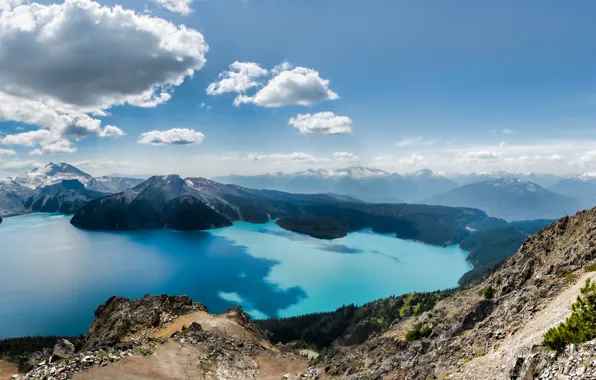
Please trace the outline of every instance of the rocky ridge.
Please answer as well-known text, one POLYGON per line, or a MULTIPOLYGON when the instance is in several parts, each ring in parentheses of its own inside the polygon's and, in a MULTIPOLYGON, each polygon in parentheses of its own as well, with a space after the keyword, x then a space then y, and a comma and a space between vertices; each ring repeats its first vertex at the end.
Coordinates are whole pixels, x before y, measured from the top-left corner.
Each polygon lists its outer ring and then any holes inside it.
POLYGON ((308 359, 318 356, 311 352, 302 352, 281 346, 270 345, 265 333, 250 321, 250 316, 239 307, 234 307, 220 315, 210 315, 202 304, 194 302, 185 296, 146 296, 132 301, 121 297, 113 297, 96 309, 94 320, 87 334, 74 344, 61 338, 53 349, 22 355, 19 364, 19 374, 14 375, 11 379, 45 379, 50 380, 124 378, 147 379, 174 379, 187 378, 222 379, 320 379, 322 369, 308 366, 308 359))

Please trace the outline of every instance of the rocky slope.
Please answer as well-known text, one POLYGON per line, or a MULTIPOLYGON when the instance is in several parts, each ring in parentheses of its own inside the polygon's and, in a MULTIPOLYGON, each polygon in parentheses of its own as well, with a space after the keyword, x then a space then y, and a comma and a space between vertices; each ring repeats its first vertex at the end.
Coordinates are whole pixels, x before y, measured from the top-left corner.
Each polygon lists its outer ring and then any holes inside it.
MULTIPOLYGON (((321 370, 308 365, 308 356, 317 357, 315 352, 294 350, 271 345, 262 331, 250 322, 250 316, 237 306, 220 315, 210 315, 203 304, 192 302, 188 297, 148 296, 134 300, 114 296, 96 310, 94 320, 87 334, 74 344, 65 340, 59 340, 53 350, 48 350, 22 355, 19 364, 20 374, 12 379, 116 379, 281 379, 322 379, 321 370)), ((4 365, 7 371, 12 367, 4 365)))
POLYGON ((6 179, 0 179, 0 216, 5 216, 23 213, 27 211, 24 204, 28 198, 32 195, 33 192, 30 188, 22 186, 14 181, 6 179))
POLYGON ((91 200, 103 197, 107 194, 86 189, 82 183, 77 180, 63 180, 62 182, 36 189, 24 204, 25 209, 35 212, 56 212, 66 214, 73 214, 80 210, 85 204, 91 200))
MULTIPOLYGON (((376 378, 389 375, 397 379, 450 378, 465 379, 499 379, 529 366, 529 361, 539 363, 547 354, 539 345, 542 339, 541 333, 563 320, 569 312, 569 305, 575 300, 584 275, 584 268, 596 260, 596 209, 561 219, 525 241, 520 250, 482 283, 458 291, 452 296, 438 302, 434 309, 412 319, 396 320, 391 328, 359 346, 339 351, 325 359, 328 373, 353 378, 376 378), (414 342, 408 342, 404 339, 406 332, 411 331, 416 322, 433 329, 430 336, 414 342), (518 339, 519 334, 526 336, 527 328, 533 321, 538 327, 533 340, 518 339), (483 290, 490 286, 494 291, 494 298, 486 299, 482 296, 483 290), (559 310, 556 318, 541 318, 559 310), (518 343, 509 345, 510 340, 518 343)), ((521 373, 511 378, 526 378, 521 373)))

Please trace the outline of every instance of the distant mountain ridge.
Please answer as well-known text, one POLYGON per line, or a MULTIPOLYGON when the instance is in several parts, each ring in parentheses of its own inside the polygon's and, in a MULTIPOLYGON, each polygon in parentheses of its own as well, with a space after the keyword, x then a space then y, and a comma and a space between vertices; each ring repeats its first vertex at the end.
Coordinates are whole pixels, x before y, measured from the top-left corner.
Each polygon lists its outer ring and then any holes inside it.
POLYGON ((293 173, 275 173, 249 176, 235 175, 215 177, 216 181, 228 184, 235 184, 247 187, 278 190, 282 191, 312 193, 330 192, 348 195, 368 201, 375 202, 399 202, 416 203, 464 185, 476 183, 508 177, 515 177, 525 181, 536 183, 544 187, 551 187, 564 178, 551 174, 529 173, 512 173, 503 171, 479 173, 437 173, 425 168, 414 173, 404 174, 392 173, 379 169, 357 166, 348 168, 332 170, 322 169, 317 170, 311 169, 293 173))
POLYGON ((558 194, 548 190, 534 183, 525 181, 512 177, 497 179, 462 186, 428 199, 422 203, 455 207, 472 207, 480 209, 492 216, 504 219, 509 221, 539 219, 554 219, 573 214, 582 209, 582 202, 577 199, 558 194))
POLYGON ((549 189, 555 192, 582 200, 584 203, 586 208, 596 206, 596 173, 583 173, 574 177, 562 179, 551 187, 549 189))
POLYGON ((389 173, 380 169, 367 168, 362 166, 355 166, 349 168, 330 170, 323 169, 317 170, 310 169, 305 171, 287 174, 281 173, 268 174, 253 176, 239 176, 235 175, 213 178, 217 181, 228 184, 234 184, 247 187, 292 192, 315 193, 334 193, 352 196, 366 201, 398 203, 403 202, 412 202, 457 187, 456 183, 440 174, 427 170, 420 171, 409 175, 402 175, 395 173, 389 173))
POLYGON ((70 164, 64 163, 50 163, 44 167, 34 169, 27 173, 12 178, 0 179, 0 216, 19 214, 32 211, 57 212, 74 213, 84 204, 83 200, 96 199, 98 194, 105 195, 119 192, 137 185, 144 181, 140 179, 120 177, 94 177, 70 164), (60 195, 61 192, 69 193, 60 195))
POLYGON ((71 221, 74 226, 94 230, 123 230, 168 228, 181 230, 196 229, 208 229, 226 226, 235 221, 247 221, 260 224, 274 219, 282 228, 320 238, 331 239, 345 236, 349 232, 371 227, 375 232, 392 233, 401 238, 423 241, 430 244, 445 245, 457 243, 470 234, 470 230, 493 223, 494 218, 490 218, 482 211, 466 208, 401 204, 371 204, 332 194, 294 194, 270 190, 258 190, 220 183, 202 178, 182 178, 176 175, 153 177, 129 190, 91 201, 75 214, 71 221))

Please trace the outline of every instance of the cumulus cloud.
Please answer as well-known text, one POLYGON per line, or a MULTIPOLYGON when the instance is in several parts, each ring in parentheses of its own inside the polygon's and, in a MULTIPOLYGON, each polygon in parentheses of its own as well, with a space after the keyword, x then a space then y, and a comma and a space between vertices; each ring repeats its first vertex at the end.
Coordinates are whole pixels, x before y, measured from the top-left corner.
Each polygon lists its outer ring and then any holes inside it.
POLYGON ((276 66, 270 71, 262 68, 256 63, 246 62, 234 62, 229 69, 219 75, 219 80, 209 85, 206 92, 210 95, 219 95, 232 92, 238 94, 234 101, 234 105, 238 106, 242 104, 250 103, 258 106, 271 108, 295 105, 308 106, 319 103, 325 100, 337 100, 340 96, 330 89, 330 81, 322 78, 317 71, 304 67, 293 68, 289 63, 285 62, 276 66), (265 85, 257 80, 269 74, 271 74, 265 85), (245 92, 256 87, 260 87, 253 95, 246 95, 245 92))
POLYGON ((294 153, 282 154, 266 154, 252 153, 248 155, 248 159, 252 161, 264 161, 287 162, 312 163, 319 163, 330 162, 331 160, 327 158, 321 157, 317 157, 313 155, 307 153, 301 152, 292 152, 294 153))
POLYGON ((204 139, 204 135, 200 132, 195 131, 191 129, 174 128, 166 131, 158 131, 156 130, 144 133, 139 136, 138 142, 142 144, 159 145, 185 145, 201 143, 204 139))
POLYGON ((359 157, 356 155, 352 153, 348 152, 335 152, 333 155, 341 161, 359 161, 359 157))
POLYGON ((43 129, 38 130, 20 133, 16 134, 8 135, 0 139, 0 143, 6 145, 20 145, 27 146, 42 145, 46 145, 56 140, 56 135, 50 131, 43 129))
POLYGON ((17 153, 13 150, 3 149, 0 149, 0 157, 12 155, 14 155, 17 153))
POLYGON ((245 103, 251 103, 260 106, 268 108, 295 105, 308 106, 319 103, 325 100, 338 100, 340 96, 329 88, 330 80, 322 79, 317 71, 303 67, 297 67, 291 70, 282 71, 271 79, 266 86, 260 89, 252 96, 242 95, 236 98, 235 105, 239 105, 245 103))
POLYGON ((153 0, 156 4, 172 12, 179 13, 183 15, 187 15, 191 13, 192 9, 191 7, 193 0, 153 0))
POLYGON ((303 134, 334 135, 351 133, 352 129, 351 128, 352 121, 349 117, 343 116, 337 116, 332 112, 322 112, 314 114, 299 114, 289 120, 289 124, 298 129, 303 134))
POLYGON ((267 70, 260 67, 257 63, 247 62, 239 62, 237 61, 229 66, 229 70, 222 72, 219 76, 219 81, 213 82, 208 86, 206 91, 208 95, 220 95, 226 93, 242 93, 249 89, 262 85, 262 83, 256 80, 268 74, 267 70))
POLYGON ((109 125, 107 125, 101 132, 101 136, 106 137, 117 137, 125 135, 124 131, 119 128, 115 126, 109 125))
POLYGON ((28 154, 33 155, 59 154, 62 153, 73 153, 77 152, 77 147, 73 146, 71 142, 67 140, 60 140, 44 146, 42 148, 33 150, 28 154))
POLYGON ((66 0, 61 4, 44 5, 35 3, 13 7, 18 1, 4 0, 0 20, 0 45, 3 49, 0 64, 0 121, 15 121, 34 125, 52 132, 54 137, 48 144, 64 139, 79 139, 88 135, 113 136, 114 129, 101 130, 101 121, 91 116, 106 115, 109 108, 125 104, 141 107, 154 107, 169 100, 173 89, 204 66, 208 48, 201 33, 165 20, 127 10, 119 6, 107 7, 91 0, 66 0))

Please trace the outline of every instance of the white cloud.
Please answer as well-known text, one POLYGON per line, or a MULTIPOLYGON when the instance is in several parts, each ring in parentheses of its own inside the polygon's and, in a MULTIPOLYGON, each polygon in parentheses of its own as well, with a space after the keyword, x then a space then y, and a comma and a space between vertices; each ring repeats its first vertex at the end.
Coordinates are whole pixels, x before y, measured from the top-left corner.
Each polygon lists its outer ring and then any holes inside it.
POLYGON ((463 158, 466 160, 496 160, 500 157, 499 153, 490 151, 474 151, 472 152, 468 152, 463 154, 463 158))
POLYGON ((0 64, 0 121, 17 121, 37 126, 51 131, 55 136, 53 142, 63 139, 77 139, 90 135, 102 136, 101 121, 88 115, 106 115, 109 108, 124 104, 141 107, 154 107, 169 100, 173 89, 203 66, 208 48, 201 33, 183 26, 177 26, 168 21, 124 9, 120 6, 107 7, 91 0, 66 0, 61 4, 42 5, 36 3, 26 4, 12 10, 15 0, 11 0, 4 6, 0 21, 0 45, 3 49, 0 64))
POLYGON ((580 161, 584 163, 596 163, 596 150, 592 151, 585 152, 580 158, 580 161))
POLYGON ((247 90, 262 85, 262 83, 256 80, 268 74, 267 70, 260 67, 257 63, 247 62, 239 62, 237 61, 229 66, 229 70, 222 72, 219 76, 219 81, 211 83, 208 87, 206 91, 208 95, 220 95, 226 93, 243 93, 247 90))
POLYGON ((356 155, 352 153, 348 152, 336 152, 332 154, 341 161, 359 161, 359 157, 356 155))
POLYGON ((331 160, 327 158, 319 157, 309 154, 301 152, 295 152, 287 154, 266 154, 252 153, 248 155, 248 159, 252 161, 264 161, 287 162, 314 163, 321 163, 330 162, 331 160))
POLYGON ((408 137, 403 139, 394 144, 398 147, 405 148, 403 147, 418 146, 431 146, 436 144, 438 140, 428 140, 420 136, 416 137, 408 137))
POLYGON ((166 131, 158 131, 156 130, 144 133, 139 136, 138 142, 142 144, 161 145, 186 145, 200 143, 204 140, 204 136, 202 133, 189 129, 174 128, 166 131))
POLYGON ((0 149, 0 157, 12 155, 14 155, 17 153, 13 150, 3 149, 0 149))
POLYGON ((77 147, 73 146, 71 142, 67 140, 59 140, 43 147, 39 149, 32 150, 29 154, 32 155, 41 155, 52 154, 69 153, 73 153, 77 152, 77 147))
POLYGON ((20 5, 24 4, 27 0, 0 0, 0 11, 8 11, 20 5))
POLYGON ((514 131, 510 129, 503 129, 501 132, 505 134, 509 135, 514 133, 514 131))
POLYGON ((314 114, 299 114, 289 120, 289 124, 298 129, 304 134, 334 135, 351 133, 352 129, 351 128, 352 121, 349 117, 343 116, 337 116, 332 112, 321 112, 314 114))
POLYGON ((55 134, 48 130, 41 129, 38 130, 20 133, 16 134, 8 135, 0 139, 0 143, 6 145, 22 145, 26 146, 43 145, 47 145, 52 142, 58 140, 55 134))
POLYGON ((330 81, 320 77, 319 73, 315 70, 303 67, 297 67, 290 70, 287 64, 274 70, 274 75, 264 87, 259 89, 253 96, 243 95, 239 95, 234 102, 236 106, 246 103, 251 103, 262 107, 266 107, 270 108, 295 105, 306 106, 314 105, 326 100, 335 100, 339 99, 339 95, 332 91, 329 87, 330 81), (277 72, 277 70, 288 69, 283 71, 277 72))
POLYGON ((206 103, 201 103, 200 106, 200 108, 203 108, 207 110, 211 110, 212 109, 211 105, 207 105, 206 103))
POLYGON ((125 135, 124 131, 123 131, 119 128, 115 126, 110 125, 106 125, 106 126, 101 132, 101 136, 104 137, 117 137, 125 135))
POLYGON ((26 169, 29 169, 42 166, 42 164, 38 162, 33 160, 19 161, 8 161, 0 160, 0 171, 11 172, 21 172, 26 169))
POLYGON ((425 158, 422 156, 418 156, 420 155, 413 154, 412 156, 408 157, 403 157, 397 160, 397 163, 400 165, 413 166, 425 161, 425 158))
POLYGON ((153 0, 156 4, 172 12, 179 13, 183 15, 189 15, 192 11, 191 5, 194 0, 153 0))

